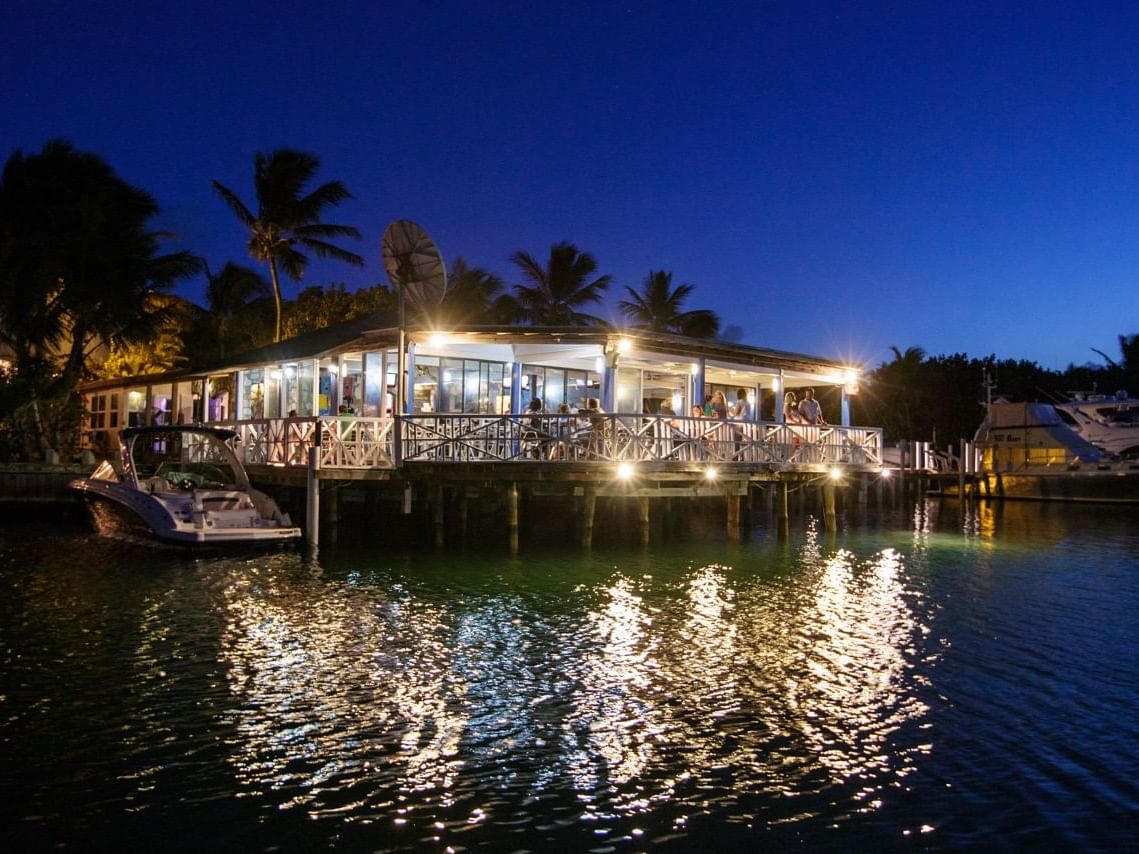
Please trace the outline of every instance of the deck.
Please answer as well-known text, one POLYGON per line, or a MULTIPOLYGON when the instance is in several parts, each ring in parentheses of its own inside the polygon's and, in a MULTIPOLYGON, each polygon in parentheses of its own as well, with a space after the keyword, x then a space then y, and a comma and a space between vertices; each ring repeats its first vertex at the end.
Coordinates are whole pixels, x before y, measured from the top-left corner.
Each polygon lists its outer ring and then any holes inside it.
POLYGON ((600 414, 584 419, 574 415, 476 415, 416 414, 399 418, 346 416, 238 421, 238 445, 246 464, 305 468, 310 448, 319 448, 318 467, 327 477, 335 471, 350 479, 354 472, 391 472, 425 465, 431 467, 540 467, 545 470, 579 470, 626 463, 662 472, 714 468, 740 473, 814 472, 835 467, 852 471, 877 471, 882 465, 882 432, 879 428, 799 425, 648 415, 600 414))

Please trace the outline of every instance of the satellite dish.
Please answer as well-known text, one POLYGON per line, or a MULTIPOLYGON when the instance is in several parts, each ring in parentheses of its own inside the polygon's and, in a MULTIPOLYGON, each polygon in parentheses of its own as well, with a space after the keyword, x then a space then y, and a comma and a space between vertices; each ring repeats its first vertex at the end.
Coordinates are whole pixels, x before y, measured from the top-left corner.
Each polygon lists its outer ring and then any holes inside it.
POLYGON ((382 259, 390 281, 400 294, 414 306, 422 310, 438 305, 443 299, 446 289, 446 271, 441 254, 431 239, 421 227, 409 220, 395 220, 387 226, 381 240, 382 259))

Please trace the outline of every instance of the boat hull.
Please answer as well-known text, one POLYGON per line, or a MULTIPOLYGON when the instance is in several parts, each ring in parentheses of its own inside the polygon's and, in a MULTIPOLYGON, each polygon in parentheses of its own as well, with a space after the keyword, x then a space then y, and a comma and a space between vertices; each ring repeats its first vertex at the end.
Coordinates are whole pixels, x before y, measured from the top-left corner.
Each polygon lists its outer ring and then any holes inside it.
MULTIPOLYGON (((99 533, 109 536, 140 537, 170 544, 192 547, 239 545, 260 545, 295 542, 302 537, 300 527, 278 524, 270 520, 257 520, 257 524, 235 524, 221 513, 201 512, 192 520, 180 520, 163 501, 147 493, 112 482, 93 478, 73 480, 69 486, 87 503, 95 526, 99 533)), ((186 496, 185 502, 192 503, 192 497, 186 496)))
MULTIPOLYGON (((1100 472, 1008 473, 985 472, 965 487, 978 497, 1051 501, 1114 504, 1139 504, 1139 473, 1100 472)), ((945 485, 941 494, 957 495, 957 485, 945 485)))

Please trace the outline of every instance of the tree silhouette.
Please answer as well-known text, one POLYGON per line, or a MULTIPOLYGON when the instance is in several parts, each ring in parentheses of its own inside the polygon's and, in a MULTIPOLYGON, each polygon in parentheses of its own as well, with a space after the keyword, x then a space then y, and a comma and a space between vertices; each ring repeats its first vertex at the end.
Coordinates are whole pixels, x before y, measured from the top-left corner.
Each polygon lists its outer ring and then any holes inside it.
POLYGON ((320 257, 334 258, 357 266, 364 266, 364 258, 329 242, 329 238, 346 237, 360 239, 360 232, 355 227, 325 223, 320 219, 327 208, 337 205, 352 196, 340 181, 333 181, 322 184, 310 192, 304 191, 319 167, 319 161, 314 155, 289 149, 279 149, 269 154, 257 153, 254 160, 254 181, 257 209, 256 216, 232 190, 214 180, 211 184, 249 232, 249 252, 252 257, 268 264, 276 311, 274 341, 280 341, 282 306, 279 269, 298 282, 302 279, 310 259, 302 250, 306 250, 320 257))
POLYGON ((650 271, 643 283, 641 292, 625 287, 630 299, 618 301, 618 308, 637 327, 662 332, 670 332, 698 338, 713 338, 719 332, 720 319, 712 310, 702 309, 683 311, 682 305, 694 289, 694 285, 685 283, 672 288, 672 272, 650 271))
POLYGON ((544 266, 527 253, 518 250, 510 259, 520 269, 526 284, 515 285, 515 294, 522 320, 536 325, 563 326, 589 326, 604 325, 604 320, 580 310, 590 305, 600 303, 611 282, 611 275, 595 276, 598 267, 592 255, 580 252, 573 244, 562 242, 551 246, 548 260, 544 266))

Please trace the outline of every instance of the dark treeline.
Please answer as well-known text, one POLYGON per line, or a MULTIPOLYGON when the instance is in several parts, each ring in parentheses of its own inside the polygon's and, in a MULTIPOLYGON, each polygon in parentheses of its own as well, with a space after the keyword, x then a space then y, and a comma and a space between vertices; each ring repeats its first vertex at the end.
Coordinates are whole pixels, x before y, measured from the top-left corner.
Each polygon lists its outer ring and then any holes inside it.
POLYGON ((928 357, 920 347, 910 347, 903 352, 894 347, 894 358, 870 372, 858 395, 853 398, 852 417, 857 424, 883 426, 888 441, 907 439, 932 441, 942 446, 973 436, 983 416, 987 381, 994 400, 997 396, 1019 401, 1057 401, 1078 391, 1114 394, 1119 390, 1139 391, 1139 335, 1119 335, 1119 355, 1115 357, 1097 350, 1103 364, 1070 365, 1065 371, 1048 370, 1031 361, 996 358, 995 354, 984 358, 971 358, 963 353, 928 357))
MULTIPOLYGON (((374 317, 378 326, 396 323, 396 297, 386 284, 308 286, 293 300, 282 299, 281 277, 302 281, 312 254, 361 267, 364 259, 339 244, 361 238, 355 226, 329 223, 324 217, 351 194, 339 180, 313 185, 320 161, 312 154, 283 149, 254 156, 252 202, 214 180, 221 216, 227 207, 248 240, 249 266, 229 260, 218 265, 188 252, 162 253, 163 234, 153 227, 160 206, 149 194, 126 183, 99 157, 55 139, 34 154, 13 153, 0 179, 0 459, 38 459, 49 446, 67 455, 75 446, 84 413, 74 389, 82 380, 204 369, 225 364, 227 358, 281 339, 362 316, 374 317), (204 276, 205 306, 174 294, 176 285, 204 276)), ((448 293, 430 317, 409 318, 437 324, 607 325, 601 308, 616 295, 614 311, 630 327, 708 338, 736 339, 738 327, 721 331, 720 318, 711 310, 687 307, 696 285, 673 281, 672 272, 650 269, 638 287, 616 285, 591 254, 564 240, 535 256, 520 249, 508 259, 514 282, 459 258, 450 265, 448 293)), ((1100 352, 1104 364, 1048 371, 1031 362, 927 355, 913 347, 871 371, 853 402, 855 423, 885 426, 888 439, 929 439, 944 443, 971 436, 982 415, 982 371, 988 366, 1002 394, 1017 399, 1050 399, 1074 390, 1139 389, 1139 346, 1135 336, 1121 336, 1119 360, 1100 352)))

